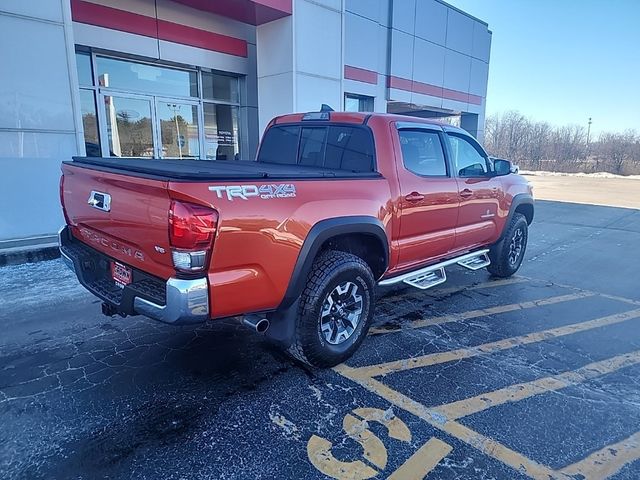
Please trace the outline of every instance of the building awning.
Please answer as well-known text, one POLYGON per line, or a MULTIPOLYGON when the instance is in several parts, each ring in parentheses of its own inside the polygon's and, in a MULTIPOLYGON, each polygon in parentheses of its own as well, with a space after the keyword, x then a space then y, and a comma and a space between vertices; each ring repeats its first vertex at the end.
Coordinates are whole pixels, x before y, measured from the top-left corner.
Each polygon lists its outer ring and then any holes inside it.
POLYGON ((183 4, 187 6, 219 15, 253 25, 259 25, 288 16, 292 15, 292 0, 174 0, 175 2, 183 4))

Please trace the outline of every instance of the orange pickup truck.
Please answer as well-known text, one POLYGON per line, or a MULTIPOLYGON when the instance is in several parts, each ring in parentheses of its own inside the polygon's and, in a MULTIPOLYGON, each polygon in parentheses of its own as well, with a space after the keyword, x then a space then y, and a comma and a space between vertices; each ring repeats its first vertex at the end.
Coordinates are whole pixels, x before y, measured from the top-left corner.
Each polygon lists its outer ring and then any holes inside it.
POLYGON ((300 360, 319 367, 333 366, 350 357, 366 336, 373 314, 376 286, 404 283, 424 290, 446 281, 445 267, 456 264, 474 270, 485 267, 495 276, 508 277, 520 267, 526 247, 528 227, 535 214, 531 188, 508 161, 490 158, 474 138, 459 128, 419 118, 381 114, 343 113, 324 109, 319 112, 285 115, 273 119, 266 130, 255 161, 219 161, 82 157, 63 163, 60 194, 67 225, 60 232, 60 254, 86 288, 102 300, 105 315, 142 315, 173 324, 195 323, 223 317, 240 317, 244 324, 274 340, 300 360))

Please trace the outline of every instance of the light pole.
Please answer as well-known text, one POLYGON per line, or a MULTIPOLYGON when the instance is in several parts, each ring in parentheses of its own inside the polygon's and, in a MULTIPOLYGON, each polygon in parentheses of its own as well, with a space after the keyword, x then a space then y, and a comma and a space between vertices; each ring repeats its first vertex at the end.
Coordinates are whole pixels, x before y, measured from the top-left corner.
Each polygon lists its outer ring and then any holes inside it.
POLYGON ((590 135, 590 131, 592 122, 592 118, 590 117, 589 116, 588 123, 588 128, 586 142, 587 156, 588 158, 589 152, 590 135))
POLYGON ((177 136, 177 142, 179 150, 179 158, 182 159, 182 149, 179 128, 179 123, 177 117, 177 113, 180 109, 182 105, 174 104, 167 104, 168 107, 173 111, 176 128, 177 136))

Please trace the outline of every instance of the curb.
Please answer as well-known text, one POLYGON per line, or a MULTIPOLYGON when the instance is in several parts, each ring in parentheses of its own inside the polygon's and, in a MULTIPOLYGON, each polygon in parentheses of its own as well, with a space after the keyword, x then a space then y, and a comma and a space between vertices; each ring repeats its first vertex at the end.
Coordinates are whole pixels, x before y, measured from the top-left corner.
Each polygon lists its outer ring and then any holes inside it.
POLYGON ((60 257, 60 253, 57 246, 54 246, 37 249, 27 250, 23 250, 12 252, 0 252, 0 268, 6 266, 37 262, 55 259, 60 257))

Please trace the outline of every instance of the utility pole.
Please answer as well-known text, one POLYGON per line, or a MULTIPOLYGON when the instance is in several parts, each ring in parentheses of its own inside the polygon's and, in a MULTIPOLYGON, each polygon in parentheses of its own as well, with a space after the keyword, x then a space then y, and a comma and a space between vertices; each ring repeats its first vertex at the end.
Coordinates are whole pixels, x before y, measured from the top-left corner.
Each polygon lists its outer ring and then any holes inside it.
POLYGON ((173 111, 176 129, 176 133, 177 141, 179 152, 179 158, 182 159, 182 146, 180 136, 179 124, 177 116, 178 116, 178 111, 180 111, 181 107, 181 105, 173 104, 167 104, 168 107, 173 111))
POLYGON ((588 158, 589 152, 590 134, 591 127, 592 123, 592 119, 590 116, 588 119, 588 128, 586 142, 587 156, 588 158))

